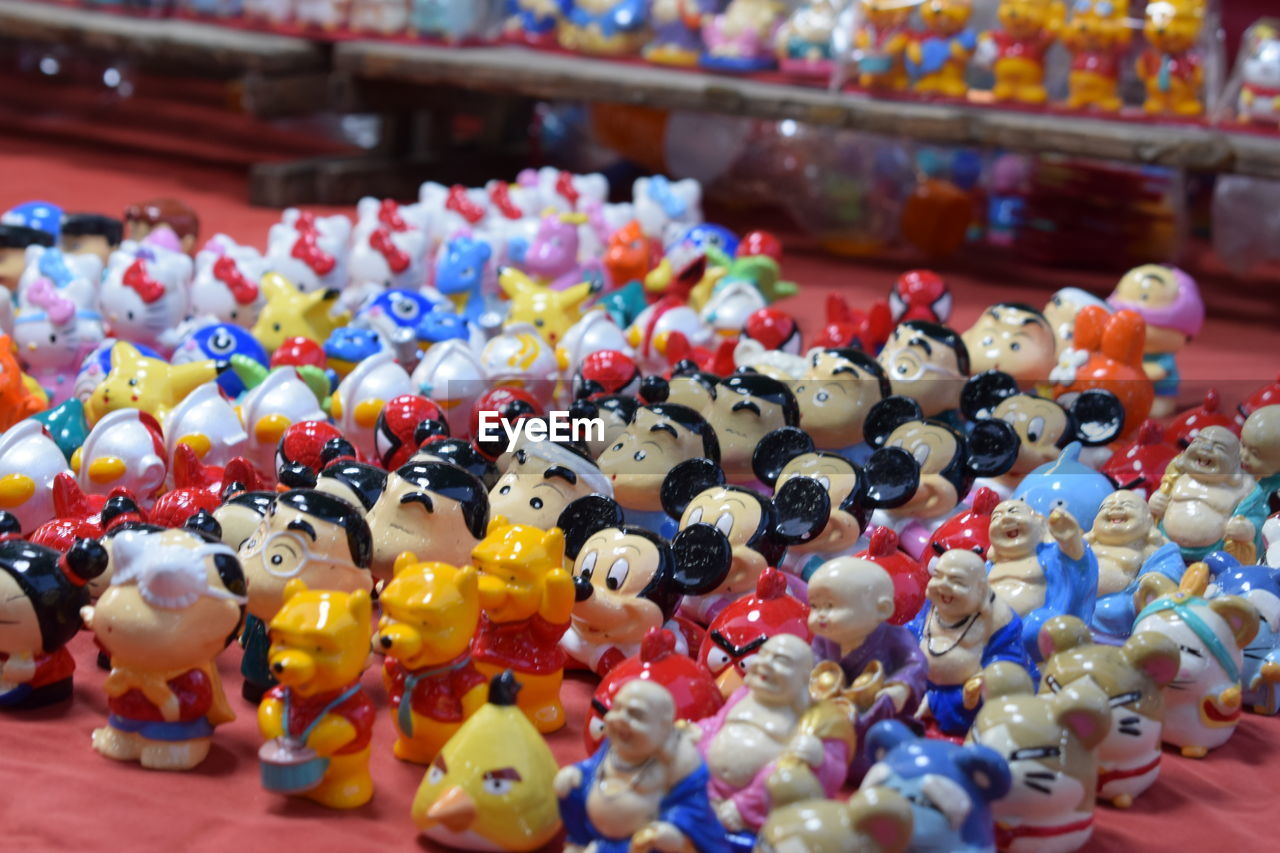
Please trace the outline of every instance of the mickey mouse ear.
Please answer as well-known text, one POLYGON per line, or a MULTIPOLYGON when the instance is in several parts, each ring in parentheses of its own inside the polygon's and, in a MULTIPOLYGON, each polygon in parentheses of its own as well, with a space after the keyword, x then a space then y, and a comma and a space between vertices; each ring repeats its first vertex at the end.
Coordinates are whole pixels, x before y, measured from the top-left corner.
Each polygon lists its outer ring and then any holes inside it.
POLYGON ((699 494, 707 489, 726 483, 724 473, 716 463, 704 458, 696 458, 683 461, 675 466, 666 476, 660 489, 660 497, 663 508, 667 515, 675 519, 679 519, 690 502, 699 494))
POLYGON ((920 480, 920 467, 913 455, 900 447, 888 447, 876 451, 868 460, 863 469, 863 478, 866 485, 865 502, 869 507, 891 509, 901 506, 910 501, 917 491, 920 480))
POLYGON ((1104 389, 1089 389, 1080 393, 1071 405, 1070 412, 1077 424, 1076 439, 1086 446, 1100 446, 1110 442, 1120 435, 1123 430, 1125 421, 1125 409, 1114 393, 1104 389))
POLYGON ((721 585, 728 576, 732 563, 732 548, 726 536, 713 526, 700 521, 680 531, 672 541, 671 547, 675 565, 673 579, 685 595, 701 595, 709 593, 721 585))
POLYGON ((794 477, 787 480, 775 494, 773 501, 777 513, 776 536, 789 545, 795 545, 811 541, 823 531, 830 517, 831 501, 827 489, 816 480, 808 477, 794 477))
POLYGON ((809 434, 800 428, 792 426, 786 426, 768 433, 755 448, 752 458, 752 468, 757 478, 770 486, 774 486, 778 477, 789 462, 798 456, 814 451, 814 444, 809 434))
POLYGON ((923 419, 923 412, 915 400, 905 396, 895 395, 883 399, 872 406, 864 422, 864 436, 869 444, 874 447, 883 447, 889 436, 897 427, 909 422, 923 419))
POLYGON ((993 417, 994 409, 1005 399, 1017 395, 1020 391, 1016 380, 1007 373, 994 369, 972 376, 963 386, 960 398, 960 410, 969 421, 993 417))
POLYGON ((1011 425, 1000 419, 985 419, 976 423, 968 437, 969 451, 969 468, 977 477, 995 477, 1007 472, 1015 462, 1020 448, 1020 439, 1011 425))
POLYGON ((620 505, 610 497, 598 494, 591 494, 575 500, 568 504, 557 519, 557 526, 565 534, 565 553, 570 559, 575 559, 586 541, 597 532, 612 527, 618 527, 624 523, 624 513, 620 505))

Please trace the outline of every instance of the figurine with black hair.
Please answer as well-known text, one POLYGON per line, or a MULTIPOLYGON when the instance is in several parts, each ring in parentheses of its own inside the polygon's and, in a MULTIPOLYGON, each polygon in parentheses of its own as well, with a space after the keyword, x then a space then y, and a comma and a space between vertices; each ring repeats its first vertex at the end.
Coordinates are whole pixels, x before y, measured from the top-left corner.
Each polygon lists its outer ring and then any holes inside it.
POLYGON ((1001 302, 987 308, 973 325, 961 335, 969 355, 971 371, 975 374, 993 370, 1001 371, 1013 377, 1021 388, 1029 389, 1040 383, 1046 383, 1050 372, 1056 365, 1057 342, 1052 327, 1042 312, 1026 304, 1015 302, 1001 302))
POLYGON ((489 504, 492 515, 505 517, 510 523, 525 524, 544 529, 552 528, 563 511, 574 500, 592 494, 612 496, 613 490, 610 482, 584 450, 571 443, 525 440, 522 436, 513 449, 505 472, 489 492, 489 504))
POLYGON ((446 462, 412 462, 388 475, 384 490, 366 516, 373 539, 371 567, 374 577, 380 580, 390 580, 397 556, 405 552, 453 565, 467 565, 474 548, 483 537, 489 521, 489 497, 482 483, 468 471, 446 462))
POLYGON ((876 359, 888 376, 894 394, 915 399, 924 418, 939 419, 953 426, 959 426, 958 410, 961 388, 971 369, 968 350, 960 335, 948 327, 923 320, 912 320, 898 325, 876 359))
POLYGON ((1008 422, 1017 433, 1020 441, 1018 456, 1012 467, 1001 476, 982 480, 979 484, 990 487, 1002 497, 1011 495, 1023 478, 1037 468, 1055 461, 1063 448, 1072 442, 1080 442, 1083 446, 1101 448, 1117 439, 1125 428, 1124 404, 1111 392, 1104 389, 1089 389, 1073 396, 1068 405, 1020 390, 1020 380, 1015 376, 993 369, 975 375, 966 382, 961 394, 961 412, 972 422, 992 418, 1008 422))
POLYGON ((52 247, 55 241, 52 235, 45 231, 20 225, 0 223, 0 285, 11 291, 15 290, 26 266, 27 247, 32 246, 52 247))
POLYGON ((410 460, 411 464, 432 461, 449 463, 468 471, 479 479, 486 490, 491 489, 502 474, 493 462, 478 451, 472 443, 465 439, 433 435, 426 438, 410 460))
POLYGON ((80 629, 80 609, 90 603, 87 582, 102 573, 107 563, 106 550, 94 539, 79 539, 64 555, 54 550, 13 538, 0 542, 0 710, 40 707, 71 698, 75 662, 65 647, 80 629))
POLYGON ((219 507, 213 511, 213 517, 218 523, 222 532, 220 540, 235 550, 253 534, 272 505, 278 493, 265 491, 242 491, 226 496, 219 507))
POLYGON ((638 653, 643 639, 649 631, 667 627, 676 639, 676 652, 689 654, 689 632, 674 616, 684 596, 706 593, 723 583, 726 564, 701 549, 688 547, 691 540, 682 540, 682 548, 674 548, 666 539, 644 528, 626 524, 624 511, 614 500, 599 494, 582 497, 567 506, 555 525, 565 533, 566 556, 574 560, 575 601, 570 627, 559 643, 571 661, 602 676, 625 659, 638 653))
POLYGON ((219 678, 215 659, 239 632, 245 613, 246 583, 239 561, 230 548, 194 530, 174 529, 157 532, 132 531, 119 534, 112 543, 114 570, 110 586, 94 606, 82 609, 82 618, 111 658, 111 671, 103 684, 109 714, 106 726, 94 730, 91 743, 96 752, 118 761, 136 761, 149 770, 189 770, 206 758, 215 727, 234 720, 219 678))
POLYGON ((899 448, 882 448, 868 457, 864 468, 837 453, 816 450, 809 434, 800 428, 784 427, 765 436, 753 454, 753 466, 758 478, 776 490, 792 478, 807 477, 826 487, 831 505, 829 518, 820 535, 811 541, 790 546, 781 568, 806 580, 819 565, 831 558, 852 552, 860 538, 874 509, 900 506, 911 499, 919 484, 919 466, 910 454, 899 448))
POLYGON ((796 399, 788 385, 777 379, 759 373, 743 371, 722 379, 718 385, 715 400, 702 413, 715 429, 720 449, 720 463, 728 482, 764 491, 764 487, 756 480, 752 465, 753 452, 763 437, 773 430, 788 426, 800 426, 800 411, 796 399))
POLYGON ((386 483, 388 475, 385 470, 377 466, 357 461, 350 458, 341 458, 325 466, 321 471, 315 485, 316 490, 330 494, 345 500, 367 514, 381 495, 386 483))
POLYGON ((70 254, 84 253, 96 255, 105 267, 111 252, 118 248, 122 240, 123 232, 123 224, 121 220, 101 214, 93 213, 70 213, 63 217, 60 235, 60 247, 63 252, 70 254))
POLYGON ((296 489, 277 495, 253 535, 239 546, 239 555, 249 585, 248 606, 249 615, 240 641, 244 649, 241 670, 244 680, 242 695, 255 704, 276 683, 268 667, 269 642, 266 627, 283 603, 284 587, 291 578, 300 578, 310 588, 343 592, 372 591, 373 578, 369 571, 373 550, 372 535, 361 511, 342 499, 312 489, 296 489))
POLYGON ((871 406, 892 394, 888 378, 880 364, 874 358, 856 349, 814 349, 806 356, 807 366, 804 375, 793 388, 800 412, 800 427, 811 436, 814 445, 822 450, 835 451, 861 466, 871 454, 872 448, 864 441, 863 424, 871 406))
POLYGON ((968 434, 939 420, 925 420, 920 406, 915 400, 895 395, 876 404, 868 415, 864 428, 869 443, 875 448, 898 447, 913 455, 920 467, 920 483, 911 499, 900 506, 875 512, 871 525, 890 527, 898 534, 902 549, 919 561, 932 532, 957 511, 978 477, 996 477, 1010 469, 1017 457, 1020 443, 1016 430, 1002 419, 984 419, 974 422, 968 434))
POLYGON ((668 377, 649 375, 642 380, 639 396, 645 403, 665 402, 679 404, 700 412, 707 411, 716 398, 720 377, 699 367, 693 360, 684 359, 672 366, 668 377))
POLYGON ((752 489, 726 484, 722 469, 706 459, 691 459, 674 467, 664 481, 661 492, 663 506, 671 517, 680 519, 679 531, 671 543, 674 549, 699 548, 724 568, 723 582, 705 594, 686 596, 680 612, 701 624, 709 624, 724 607, 755 589, 757 578, 766 567, 780 565, 788 546, 810 542, 822 532, 830 516, 831 500, 826 489, 817 480, 804 477, 791 477, 769 499, 752 489))
POLYGON ((674 536, 678 528, 674 520, 664 512, 661 494, 662 484, 669 473, 682 462, 701 458, 718 465, 720 460, 720 448, 715 429, 702 415, 686 406, 675 403, 656 403, 637 408, 626 430, 597 458, 601 472, 610 479, 614 497, 626 513, 628 522, 669 538, 674 536))
POLYGON ((570 416, 575 419, 599 419, 604 425, 603 433, 598 440, 593 433, 583 442, 591 456, 598 461, 603 452, 614 443, 627 428, 640 405, 639 401, 634 397, 625 395, 603 395, 587 400, 575 400, 570 407, 570 416))

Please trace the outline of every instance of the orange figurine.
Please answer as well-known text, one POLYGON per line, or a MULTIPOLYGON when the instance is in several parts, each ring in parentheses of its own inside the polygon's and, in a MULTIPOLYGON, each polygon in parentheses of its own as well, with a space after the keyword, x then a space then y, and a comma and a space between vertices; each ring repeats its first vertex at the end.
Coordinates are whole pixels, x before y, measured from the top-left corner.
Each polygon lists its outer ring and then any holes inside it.
POLYGON ((1131 438, 1150 413, 1155 395, 1154 386, 1143 367, 1143 354, 1146 335, 1146 323, 1138 313, 1125 309, 1110 315, 1105 308, 1087 305, 1076 317, 1072 347, 1060 353, 1058 365, 1049 374, 1055 400, 1068 393, 1094 388, 1109 390, 1119 399, 1125 410, 1125 429, 1120 439, 1131 438))
POLYGON ((1062 40, 1072 56, 1068 82, 1067 106, 1074 109, 1093 108, 1110 112, 1118 111, 1122 105, 1118 90, 1120 63, 1130 44, 1131 34, 1126 18, 1127 5, 1113 0, 1078 0, 1062 34, 1062 40))
POLYGON ((30 416, 45 410, 48 406, 48 399, 40 388, 23 373, 16 357, 16 348, 9 335, 0 335, 0 398, 0 431, 6 430, 16 423, 30 416))

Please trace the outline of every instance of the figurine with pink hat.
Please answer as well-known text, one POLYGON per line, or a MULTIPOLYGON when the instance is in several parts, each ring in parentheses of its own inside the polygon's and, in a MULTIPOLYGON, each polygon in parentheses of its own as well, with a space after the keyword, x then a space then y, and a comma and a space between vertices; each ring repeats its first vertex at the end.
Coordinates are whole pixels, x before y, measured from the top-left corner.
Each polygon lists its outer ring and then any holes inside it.
POLYGON ((1147 323, 1144 357, 1144 369, 1155 385, 1156 396, 1151 413, 1155 417, 1165 417, 1175 410, 1180 378, 1175 356, 1188 340, 1200 332, 1205 318, 1205 307, 1195 280, 1183 270, 1167 265, 1148 264, 1134 268, 1122 277, 1108 301, 1113 310, 1128 309, 1139 313, 1147 323))

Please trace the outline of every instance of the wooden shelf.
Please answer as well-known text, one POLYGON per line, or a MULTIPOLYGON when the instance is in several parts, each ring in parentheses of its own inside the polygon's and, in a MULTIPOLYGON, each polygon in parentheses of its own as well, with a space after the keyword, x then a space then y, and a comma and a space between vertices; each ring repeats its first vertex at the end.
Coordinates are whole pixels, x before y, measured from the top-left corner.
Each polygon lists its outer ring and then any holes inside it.
POLYGON ((506 47, 489 47, 461 50, 425 45, 351 40, 335 45, 335 67, 356 77, 520 94, 541 98, 592 100, 739 115, 776 120, 786 119, 907 137, 934 143, 996 147, 1033 152, 1047 152, 1156 165, 1280 178, 1280 138, 1203 128, 1010 110, 972 105, 881 99, 754 80, 506 47))
POLYGON ((328 65, 328 46, 307 39, 253 32, 186 20, 141 18, 44 3, 0 0, 0 38, 82 47, 146 63, 168 63, 176 70, 232 77, 251 72, 270 74, 305 72, 322 69, 328 65))

